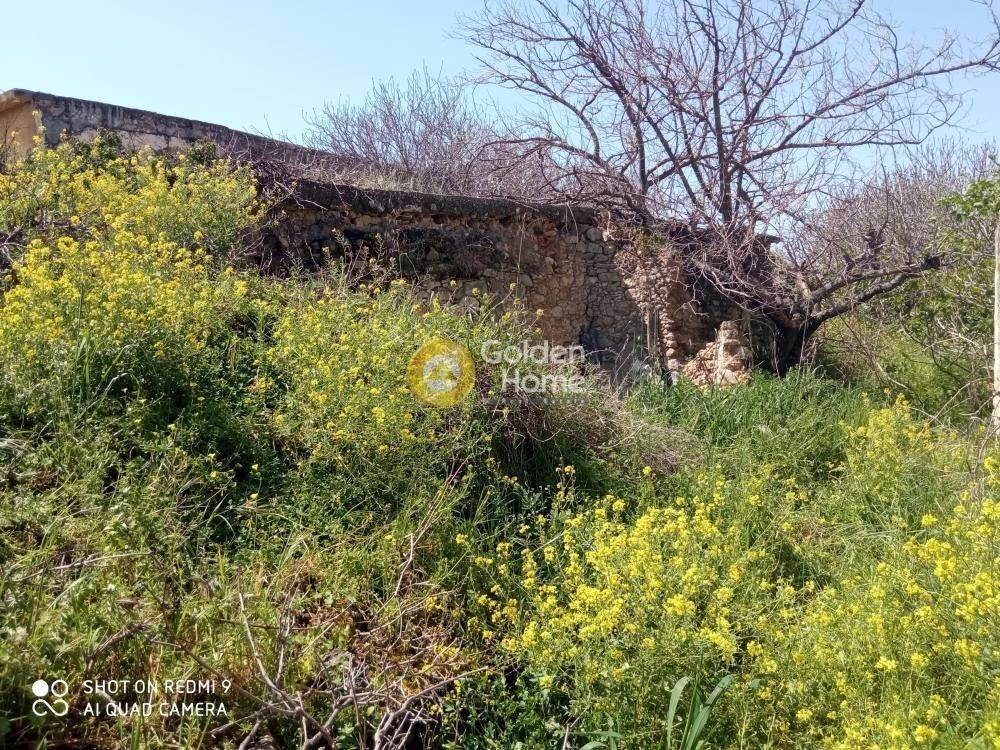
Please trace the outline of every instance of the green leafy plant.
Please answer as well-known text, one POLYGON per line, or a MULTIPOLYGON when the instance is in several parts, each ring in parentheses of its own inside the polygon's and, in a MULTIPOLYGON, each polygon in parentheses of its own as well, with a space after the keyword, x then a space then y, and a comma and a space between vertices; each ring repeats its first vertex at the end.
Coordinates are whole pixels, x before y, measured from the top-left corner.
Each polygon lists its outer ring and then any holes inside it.
POLYGON ((681 678, 673 685, 667 716, 667 725, 663 741, 659 746, 663 750, 698 750, 704 743, 703 738, 710 729, 709 722, 715 706, 736 678, 735 674, 728 674, 720 679, 706 698, 700 686, 700 676, 693 681, 687 675, 681 678), (682 715, 678 713, 684 691, 690 683, 691 689, 686 712, 682 715), (675 744, 674 738, 676 730, 681 730, 675 744))

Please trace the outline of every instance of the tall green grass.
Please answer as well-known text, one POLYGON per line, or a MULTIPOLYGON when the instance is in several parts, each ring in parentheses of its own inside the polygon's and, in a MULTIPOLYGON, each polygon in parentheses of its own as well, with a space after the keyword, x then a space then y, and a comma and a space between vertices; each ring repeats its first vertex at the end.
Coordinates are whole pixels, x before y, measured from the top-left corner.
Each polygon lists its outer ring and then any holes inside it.
MULTIPOLYGON (((861 389, 848 386, 800 367, 781 379, 759 372, 745 385, 738 388, 720 388, 702 389, 685 380, 673 389, 647 385, 632 395, 631 403, 644 417, 688 431, 700 441, 707 460, 724 462, 734 467, 775 459, 801 479, 822 477, 843 458, 843 423, 852 424, 861 421, 869 408, 861 389)), ((884 395, 876 392, 874 398, 879 401, 884 395)))

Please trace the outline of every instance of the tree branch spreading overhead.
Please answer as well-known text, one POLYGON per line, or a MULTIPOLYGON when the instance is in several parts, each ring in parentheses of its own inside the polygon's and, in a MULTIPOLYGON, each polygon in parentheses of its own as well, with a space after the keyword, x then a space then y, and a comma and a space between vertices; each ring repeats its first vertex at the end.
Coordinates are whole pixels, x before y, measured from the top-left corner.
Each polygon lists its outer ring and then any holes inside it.
POLYGON ((476 48, 484 81, 524 93, 533 107, 516 125, 517 136, 505 140, 527 153, 545 154, 546 183, 564 200, 605 206, 652 231, 678 219, 700 229, 712 241, 684 254, 692 273, 705 277, 743 308, 765 313, 782 336, 778 359, 789 361, 819 324, 940 265, 936 252, 928 246, 895 247, 887 258, 876 227, 854 227, 858 236, 822 236, 817 214, 853 180, 880 163, 887 153, 919 145, 961 115, 963 99, 956 87, 961 76, 994 72, 1000 62, 1000 20, 990 3, 981 3, 983 40, 971 41, 945 31, 929 44, 901 40, 892 22, 863 0, 845 3, 828 0, 544 0, 502 0, 463 20, 460 33, 476 48), (768 235, 785 240, 775 250, 768 235))

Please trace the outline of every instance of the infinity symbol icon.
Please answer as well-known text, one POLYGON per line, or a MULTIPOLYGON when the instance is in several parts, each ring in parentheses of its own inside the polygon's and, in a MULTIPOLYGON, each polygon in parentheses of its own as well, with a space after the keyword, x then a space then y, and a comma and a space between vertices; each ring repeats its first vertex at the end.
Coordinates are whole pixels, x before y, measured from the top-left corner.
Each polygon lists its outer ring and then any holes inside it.
POLYGON ((69 709, 68 703, 62 699, 68 692, 68 684, 63 680, 55 680, 50 684, 40 678, 31 685, 32 692, 37 698, 32 705, 32 712, 37 716, 44 716, 50 714, 59 717, 65 716, 69 709), (51 694, 53 698, 51 703, 45 698, 51 694))

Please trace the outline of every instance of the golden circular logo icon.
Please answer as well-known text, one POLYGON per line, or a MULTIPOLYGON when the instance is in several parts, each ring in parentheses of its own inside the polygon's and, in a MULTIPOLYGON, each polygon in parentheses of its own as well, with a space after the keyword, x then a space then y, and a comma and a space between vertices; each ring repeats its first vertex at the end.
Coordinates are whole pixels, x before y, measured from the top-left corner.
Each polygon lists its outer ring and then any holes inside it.
POLYGON ((407 368, 407 380, 410 390, 420 402, 436 407, 447 407, 455 405, 471 391, 475 378, 475 370, 473 358, 466 348, 453 342, 438 338, 434 338, 425 343, 412 357, 407 368))

